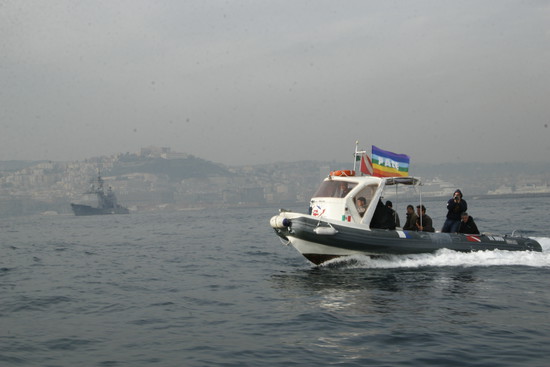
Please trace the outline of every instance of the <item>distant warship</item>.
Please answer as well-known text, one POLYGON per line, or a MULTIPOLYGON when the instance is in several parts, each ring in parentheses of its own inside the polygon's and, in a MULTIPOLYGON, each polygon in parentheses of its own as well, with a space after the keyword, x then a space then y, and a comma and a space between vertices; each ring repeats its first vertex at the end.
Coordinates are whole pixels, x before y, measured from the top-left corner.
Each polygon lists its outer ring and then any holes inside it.
POLYGON ((95 194, 98 199, 98 207, 94 207, 87 205, 70 203, 72 209, 76 216, 96 215, 119 214, 129 214, 129 210, 126 208, 118 204, 116 197, 110 186, 106 193, 103 186, 104 181, 99 173, 97 178, 98 179, 91 183, 90 189, 83 194, 95 194))

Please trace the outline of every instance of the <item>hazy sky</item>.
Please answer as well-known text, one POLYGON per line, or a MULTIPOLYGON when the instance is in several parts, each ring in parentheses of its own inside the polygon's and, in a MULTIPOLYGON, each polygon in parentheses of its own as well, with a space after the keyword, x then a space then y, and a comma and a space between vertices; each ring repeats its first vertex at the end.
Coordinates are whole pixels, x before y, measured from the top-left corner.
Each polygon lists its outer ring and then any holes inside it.
POLYGON ((550 1, 390 1, 254 0, 246 1, 172 0, 158 1, 124 0, 87 1, 69 0, 0 0, 0 160, 23 159, 80 160, 95 156, 138 151, 142 146, 157 145, 229 165, 296 160, 351 160, 356 139, 364 148, 372 144, 392 152, 410 154, 412 164, 458 161, 550 161, 550 1))

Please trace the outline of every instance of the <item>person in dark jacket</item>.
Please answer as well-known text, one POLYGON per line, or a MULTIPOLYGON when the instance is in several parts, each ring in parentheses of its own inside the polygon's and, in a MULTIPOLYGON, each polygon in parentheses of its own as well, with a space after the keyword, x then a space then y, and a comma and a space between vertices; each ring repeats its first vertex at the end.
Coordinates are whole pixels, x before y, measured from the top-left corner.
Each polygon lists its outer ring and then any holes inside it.
POLYGON ((381 199, 379 199, 374 213, 370 224, 370 228, 374 228, 395 230, 396 227, 391 210, 382 203, 381 199))
POLYGON ((386 202, 386 206, 389 210, 390 211, 396 227, 400 227, 400 219, 398 213, 393 209, 393 205, 391 201, 389 200, 387 201, 386 202))
POLYGON ((480 234, 480 233, 474 220, 467 212, 463 212, 461 215, 461 220, 459 228, 458 233, 473 234, 480 234))
POLYGON ((467 202, 463 198, 462 192, 458 188, 453 194, 452 198, 448 200, 447 205, 448 212, 443 226, 440 232, 453 233, 458 232, 461 220, 461 213, 467 211, 467 202))
POLYGON ((418 218, 416 224, 416 230, 419 231, 431 232, 435 232, 435 229, 433 227, 432 220, 429 216, 424 213, 426 213, 426 209, 424 205, 417 205, 417 212, 418 218))
POLYGON ((403 230, 407 230, 416 231, 416 222, 418 218, 418 217, 414 210, 414 206, 409 204, 407 207, 406 216, 406 221, 403 227, 403 230))

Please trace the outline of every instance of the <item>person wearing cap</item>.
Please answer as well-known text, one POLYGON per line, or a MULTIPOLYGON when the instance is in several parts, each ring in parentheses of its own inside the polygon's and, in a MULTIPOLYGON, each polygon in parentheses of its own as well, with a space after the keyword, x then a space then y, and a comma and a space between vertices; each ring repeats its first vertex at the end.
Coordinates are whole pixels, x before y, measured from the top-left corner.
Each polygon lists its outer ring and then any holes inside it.
POLYGON ((459 228, 458 233, 473 234, 480 234, 476 224, 473 219, 467 212, 463 212, 461 215, 461 220, 459 228))
POLYGON ((461 213, 466 212, 468 207, 466 202, 463 198, 463 193, 458 189, 454 191, 452 198, 448 200, 447 204, 447 208, 448 212, 446 216, 446 219, 440 232, 450 233, 454 233, 458 232, 460 226, 461 220, 461 213))
POLYGON ((419 218, 417 219, 416 226, 416 230, 419 231, 431 232, 435 232, 433 226, 431 217, 430 217, 424 213, 426 213, 426 209, 424 205, 417 205, 417 214, 419 218))
POLYGON ((396 228, 397 227, 401 227, 400 224, 400 219, 398 214, 393 208, 392 202, 389 200, 386 201, 386 206, 389 210, 390 211, 395 223, 396 228))

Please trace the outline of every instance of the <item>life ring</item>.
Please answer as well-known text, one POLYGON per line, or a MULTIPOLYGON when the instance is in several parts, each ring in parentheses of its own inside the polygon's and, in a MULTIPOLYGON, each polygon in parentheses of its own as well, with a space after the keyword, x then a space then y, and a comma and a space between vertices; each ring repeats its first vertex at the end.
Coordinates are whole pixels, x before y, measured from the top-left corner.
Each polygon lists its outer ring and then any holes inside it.
POLYGON ((338 171, 333 171, 329 174, 332 176, 355 176, 355 171, 353 170, 336 170, 338 171))

